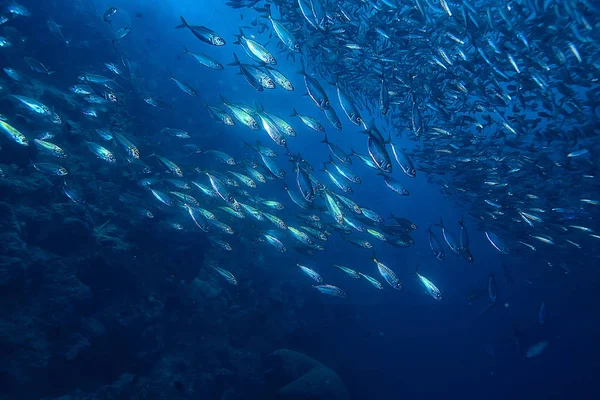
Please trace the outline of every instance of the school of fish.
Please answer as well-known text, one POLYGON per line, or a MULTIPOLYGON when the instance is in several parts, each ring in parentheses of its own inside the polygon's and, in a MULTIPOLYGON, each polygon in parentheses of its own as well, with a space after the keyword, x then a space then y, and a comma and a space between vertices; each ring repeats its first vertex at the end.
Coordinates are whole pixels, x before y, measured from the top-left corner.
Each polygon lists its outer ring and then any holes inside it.
MULTIPOLYGON (((259 92, 278 89, 305 92, 315 108, 308 116, 290 106, 289 115, 277 115, 252 99, 217 97, 203 109, 215 122, 234 130, 256 131, 262 139, 239 144, 252 156, 239 160, 218 148, 210 149, 190 140, 194 135, 173 126, 161 128, 160 134, 180 141, 180 152, 165 151, 145 137, 122 128, 131 91, 149 107, 168 114, 173 105, 148 89, 140 90, 135 83, 135 72, 125 54, 80 72, 64 95, 86 124, 65 118, 62 110, 35 97, 36 82, 52 85, 53 67, 22 53, 24 65, 2 64, 10 101, 28 116, 24 120, 8 114, 1 116, 2 152, 35 146, 30 173, 46 173, 69 200, 79 204, 94 201, 74 186, 82 157, 95 156, 101 164, 89 164, 94 168, 125 168, 133 172, 138 187, 120 193, 119 199, 135 218, 153 219, 157 214, 175 230, 198 229, 204 231, 213 246, 224 252, 235 251, 227 237, 251 228, 253 236, 243 236, 249 246, 262 246, 272 252, 297 251, 300 261, 294 266, 320 294, 346 298, 342 277, 361 279, 375 288, 401 290, 405 284, 418 285, 434 300, 443 300, 442 291, 417 268, 411 283, 399 280, 395 259, 380 260, 374 252, 375 242, 401 248, 414 246, 416 225, 408 218, 376 213, 374 204, 356 204, 351 195, 365 179, 378 183, 393 196, 412 196, 402 182, 423 174, 470 215, 469 221, 433 221, 415 239, 429 243, 432 260, 444 261, 448 250, 469 263, 477 263, 469 246, 468 224, 475 225, 501 257, 532 257, 570 273, 573 251, 582 259, 596 259, 600 235, 594 224, 600 200, 598 195, 600 80, 600 7, 589 0, 458 1, 408 0, 348 0, 341 2, 321 0, 229 0, 227 5, 253 17, 250 25, 242 25, 234 42, 199 22, 185 18, 163 28, 194 36, 200 42, 195 51, 184 47, 184 55, 207 69, 236 69, 250 87, 259 92), (326 278, 339 274, 333 285, 307 260, 324 249, 334 234, 370 256, 371 265, 330 265, 326 278), (294 149, 295 136, 318 135, 315 142, 329 150, 329 158, 313 166, 294 149), (364 147, 356 151, 330 139, 332 129, 363 138, 364 147), (296 87, 277 67, 283 61, 297 63, 303 87, 296 87), (202 46, 222 47, 221 61, 201 52, 202 46), (263 197, 261 188, 278 186, 282 197, 263 197), (75 143, 59 132, 65 128, 79 132, 75 143), (296 210, 282 212, 289 198, 296 210), (202 155, 201 161, 190 162, 189 154, 202 155)), ((132 32, 129 26, 113 27, 112 20, 119 10, 111 6, 102 16, 116 48, 132 32)), ((0 12, 1 25, 32 15, 25 7, 13 3, 0 12)), ((164 73, 185 96, 198 97, 197 90, 167 69, 164 73)), ((492 307, 498 302, 499 289, 494 276, 490 275, 487 292, 492 307)), ((57 22, 48 18, 48 30, 58 40, 70 45, 57 22)), ((213 271, 233 286, 239 283, 233 272, 215 266, 213 271)), ((526 357, 537 357, 548 345, 545 341, 527 348, 526 357)), ((8 38, 0 37, 0 52, 12 44, 8 38)), ((543 323, 546 305, 542 303, 539 319, 543 323)))

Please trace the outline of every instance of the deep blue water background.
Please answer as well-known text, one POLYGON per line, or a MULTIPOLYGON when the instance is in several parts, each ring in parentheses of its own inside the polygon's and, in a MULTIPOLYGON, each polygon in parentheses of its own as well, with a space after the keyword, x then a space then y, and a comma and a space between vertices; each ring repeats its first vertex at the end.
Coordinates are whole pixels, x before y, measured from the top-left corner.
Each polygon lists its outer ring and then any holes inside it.
MULTIPOLYGON (((284 255, 270 254, 266 263, 276 290, 290 290, 306 293, 303 304, 288 304, 293 311, 285 317, 296 320, 298 327, 288 338, 288 347, 308 354, 334 369, 345 381, 354 399, 427 398, 481 398, 486 399, 525 398, 541 399, 592 398, 600 392, 594 381, 600 372, 597 273, 593 264, 568 276, 535 257, 503 256, 494 251, 469 215, 468 206, 460 209, 420 172, 415 180, 402 179, 412 196, 403 199, 388 191, 374 173, 355 162, 354 167, 364 180, 351 198, 385 216, 390 212, 410 218, 419 226, 413 247, 403 250, 375 243, 378 258, 393 268, 404 282, 404 291, 376 291, 363 281, 351 281, 332 269, 333 262, 376 275, 369 251, 356 248, 336 238, 317 256, 305 262, 319 270, 329 283, 338 284, 349 294, 345 301, 318 295, 292 265, 303 259, 291 251, 284 255), (438 263, 429 251, 426 228, 443 217, 446 224, 458 236, 458 220, 465 215, 475 264, 468 264, 446 247, 446 261, 438 263), (487 306, 487 295, 471 302, 466 298, 472 290, 486 290, 488 273, 494 273, 500 287, 500 306, 480 316, 480 311, 487 306), (513 324, 523 330, 532 344, 546 339, 551 344, 539 358, 527 359, 513 337, 513 324), (419 263, 421 272, 437 284, 444 294, 444 301, 438 303, 423 293, 413 272, 419 263), (537 324, 537 313, 543 300, 549 307, 546 325, 537 324), (503 275, 502 262, 511 270, 514 282, 511 288, 503 275)), ((278 57, 278 68, 291 79, 297 91, 290 93, 280 90, 255 92, 232 66, 220 72, 200 67, 191 57, 181 54, 184 45, 192 51, 205 52, 225 64, 233 60, 233 51, 247 61, 242 48, 233 44, 239 25, 246 25, 259 14, 246 9, 234 11, 218 1, 94 1, 95 8, 84 22, 79 14, 70 14, 72 2, 23 2, 34 14, 31 19, 16 21, 15 26, 28 40, 28 54, 54 67, 53 83, 65 89, 73 83, 77 73, 88 64, 92 72, 101 72, 102 63, 118 60, 112 48, 94 48, 99 33, 111 34, 99 15, 110 5, 120 9, 113 22, 115 28, 129 23, 133 31, 118 47, 130 59, 144 92, 162 97, 172 103, 175 109, 151 113, 142 101, 128 111, 140 120, 135 136, 146 137, 156 135, 162 152, 169 153, 168 147, 180 144, 160 137, 157 127, 166 126, 188 130, 201 148, 217 148, 239 158, 250 156, 242 141, 269 143, 268 136, 237 126, 232 129, 212 122, 202 105, 219 103, 219 94, 234 102, 263 104, 266 110, 288 117, 292 110, 317 117, 327 129, 330 141, 366 154, 366 137, 342 117, 333 86, 327 86, 328 94, 345 127, 342 132, 334 131, 302 91, 302 77, 296 72, 301 65, 278 57), (192 24, 205 24, 221 34, 228 43, 224 48, 210 47, 199 42, 188 30, 175 30, 181 14, 192 24), (47 9, 73 42, 89 41, 91 48, 66 49, 44 33, 47 9), (198 90, 198 98, 187 97, 169 79, 168 70, 198 90), (136 12, 141 12, 144 18, 134 18, 136 12)), ((329 157, 327 147, 319 143, 321 136, 302 127, 299 122, 288 118, 299 134, 288 142, 292 152, 299 152, 315 166, 329 157)), ((284 200, 289 214, 295 207, 283 192, 281 182, 270 182, 260 195, 284 200)), ((244 271, 245 255, 234 251, 229 262, 236 271, 244 271)), ((277 161, 288 170, 287 183, 293 187, 293 176, 282 153, 277 161)), ((396 143, 410 149, 414 144, 399 137, 396 143)), ((190 258, 189 269, 199 269, 190 258)))

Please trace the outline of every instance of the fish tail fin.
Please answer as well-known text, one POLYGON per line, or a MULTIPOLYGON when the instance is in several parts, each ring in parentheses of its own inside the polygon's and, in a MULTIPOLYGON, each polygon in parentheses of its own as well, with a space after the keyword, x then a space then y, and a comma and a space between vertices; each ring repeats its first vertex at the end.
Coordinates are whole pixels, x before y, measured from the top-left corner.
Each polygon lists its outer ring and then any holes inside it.
POLYGON ((325 137, 324 139, 319 142, 321 143, 330 144, 328 140, 327 134, 328 133, 324 132, 325 137))
POLYGON ((373 117, 369 123, 367 123, 363 121, 363 129, 359 131, 360 133, 369 134, 371 133, 372 127, 374 123, 374 120, 373 117))
POLYGON ((228 102, 226 98, 222 95, 219 95, 221 99, 221 101, 225 104, 229 103, 228 102))
POLYGON ((56 71, 47 71, 47 74, 50 75, 54 74, 56 71))
POLYGON ((459 223, 458 224, 462 227, 464 227, 464 216, 461 216, 461 220, 457 222, 459 223))
POLYGON ((184 47, 183 45, 184 51, 185 54, 189 54, 190 52, 185 45, 184 47))
POLYGON ((180 15, 180 18, 182 22, 182 24, 176 26, 175 28, 177 29, 189 27, 188 23, 187 22, 184 18, 184 17, 180 15))
POLYGON ((293 111, 291 115, 290 115, 291 117, 295 116, 299 115, 298 114, 295 108, 293 108, 293 111))
POLYGON ((416 267, 415 273, 418 274, 419 269, 419 265, 417 262, 416 267))
POLYGON ((304 63, 303 58, 301 61, 301 70, 296 72, 302 75, 306 75, 304 63))
POLYGON ((377 259, 375 250, 374 249, 372 255, 373 261, 377 262, 377 259))
POLYGON ((233 43, 236 44, 241 44, 241 38, 245 37, 241 27, 238 27, 239 31, 239 34, 235 35, 234 36, 238 39, 233 43))
POLYGON ((390 216, 393 220, 394 219, 396 218, 392 212, 390 210, 390 216))
POLYGON ((350 154, 349 156, 353 156, 357 154, 353 148, 350 148, 351 153, 350 154))
POLYGON ((241 64, 238 57, 237 56, 235 52, 233 53, 234 59, 234 61, 233 62, 228 64, 230 66, 237 66, 241 64))
MULTIPOLYGON (((265 15, 262 15, 261 18, 270 18, 271 16, 271 5, 269 4, 265 4, 264 9, 264 11, 265 15)), ((263 11, 256 8, 253 8, 257 11, 263 11)))
POLYGON ((287 184, 284 183, 283 187, 284 185, 284 190, 288 191, 289 188, 288 188, 287 184))

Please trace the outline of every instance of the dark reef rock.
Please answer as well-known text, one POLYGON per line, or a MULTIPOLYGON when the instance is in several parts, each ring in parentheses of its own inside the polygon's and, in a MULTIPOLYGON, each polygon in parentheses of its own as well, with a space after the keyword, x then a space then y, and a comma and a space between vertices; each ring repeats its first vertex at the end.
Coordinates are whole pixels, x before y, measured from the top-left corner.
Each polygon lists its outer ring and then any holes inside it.
POLYGON ((286 349, 281 349, 274 352, 268 357, 266 374, 270 387, 276 394, 276 399, 285 400, 349 400, 349 394, 341 379, 334 371, 315 360, 301 353, 286 349))

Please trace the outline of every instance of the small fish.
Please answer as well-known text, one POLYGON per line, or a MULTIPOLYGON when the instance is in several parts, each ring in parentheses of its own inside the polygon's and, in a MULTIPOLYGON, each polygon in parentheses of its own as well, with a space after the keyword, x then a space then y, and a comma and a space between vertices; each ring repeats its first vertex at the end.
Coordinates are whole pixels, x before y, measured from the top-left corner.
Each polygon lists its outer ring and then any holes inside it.
POLYGON ((108 7, 103 14, 103 18, 104 22, 106 22, 110 23, 113 16, 117 13, 118 9, 114 7, 108 7))
POLYGON ((486 231, 485 233, 486 237, 493 247, 501 253, 504 254, 508 254, 508 249, 502 239, 494 233, 486 231))
POLYGON ((115 42, 119 41, 125 37, 131 32, 131 28, 128 26, 126 26, 121 28, 114 33, 115 37, 116 38, 112 41, 115 42))
POLYGON ((443 261, 445 257, 445 254, 441 245, 437 237, 433 232, 430 226, 427 231, 428 231, 429 235, 429 241, 430 247, 434 255, 438 260, 443 261))
POLYGON ((441 300, 443 299, 442 295, 440 291, 435 284, 428 279, 418 273, 418 265, 417 267, 416 274, 426 291, 430 296, 436 300, 441 300))
POLYGON ((526 353, 526 357, 529 358, 533 358, 539 356, 546 349, 550 342, 544 341, 531 345, 527 350, 526 353))
POLYGON ((345 298, 346 298, 346 294, 343 290, 338 287, 332 285, 326 284, 322 284, 324 285, 318 285, 312 286, 320 292, 327 295, 336 297, 345 298))
POLYGON ((217 70, 221 70, 224 68, 222 64, 216 60, 202 53, 196 53, 190 52, 185 46, 184 48, 185 54, 189 54, 191 56, 202 65, 209 68, 217 70))
POLYGON ((32 166, 37 170, 41 172, 49 175, 64 176, 68 174, 67 170, 63 167, 59 165, 51 163, 33 163, 32 166))
POLYGON ((300 114, 294 109, 291 115, 292 116, 297 116, 306 126, 315 131, 318 132, 324 133, 325 129, 322 124, 315 119, 309 116, 300 114))
POLYGON ((258 62, 260 62, 273 65, 277 64, 275 57, 261 44, 254 40, 245 36, 243 32, 240 27, 239 31, 239 35, 235 36, 239 39, 234 43, 241 45, 244 49, 250 58, 258 62))
POLYGON ((212 268, 220 275, 224 278, 226 279, 226 281, 232 285, 236 285, 239 283, 238 282, 234 275, 230 272, 224 269, 219 267, 213 266, 212 268))
POLYGON ((28 146, 29 144, 27 138, 19 131, 6 122, 1 120, 0 121, 0 130, 5 133, 7 137, 16 143, 23 146, 28 146))
POLYGON ((169 70, 170 77, 182 91, 191 96, 195 97, 199 96, 198 95, 195 89, 194 89, 189 85, 188 84, 177 79, 172 75, 170 71, 169 70))
POLYGON ((215 32, 206 27, 202 26, 190 26, 184 18, 185 17, 180 16, 182 24, 175 27, 178 29, 187 28, 193 33, 195 37, 204 42, 216 46, 222 46, 226 44, 225 40, 219 35, 215 32))
POLYGON ((488 295, 492 303, 496 303, 498 295, 498 288, 497 283, 493 274, 489 273, 488 286, 488 295))
POLYGON ((354 279, 360 279, 361 276, 360 273, 354 270, 347 267, 335 264, 334 265, 334 266, 341 270, 349 276, 354 279))
POLYGON ((297 265, 302 271, 303 272, 312 279, 319 283, 323 282, 322 278, 317 272, 312 269, 302 265, 298 264, 297 265))
POLYGON ((374 278, 370 276, 359 272, 360 276, 364 277, 364 278, 376 288, 380 290, 383 290, 384 288, 382 284, 374 278))
POLYGON ((393 288, 397 290, 402 289, 402 284, 393 271, 388 267, 382 263, 378 261, 374 253, 373 260, 376 264, 378 268, 379 272, 386 282, 393 288))
POLYGON ((43 152, 59 158, 67 158, 67 153, 63 149, 56 145, 52 143, 43 140, 37 139, 33 140, 35 146, 41 151, 43 152))
POLYGON ((45 74, 50 75, 54 73, 54 71, 52 71, 48 70, 46 66, 40 62, 30 57, 24 57, 24 59, 27 64, 32 70, 36 72, 45 74))
POLYGON ((99 158, 112 164, 116 163, 116 160, 114 156, 109 150, 98 144, 93 142, 85 141, 87 142, 85 142, 91 152, 93 153, 99 158))

